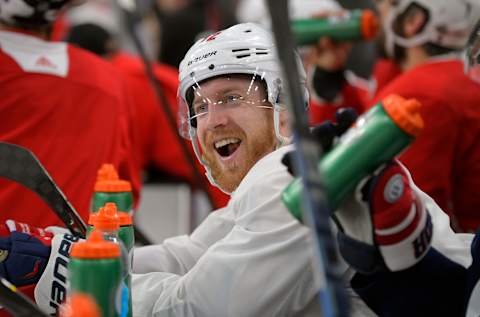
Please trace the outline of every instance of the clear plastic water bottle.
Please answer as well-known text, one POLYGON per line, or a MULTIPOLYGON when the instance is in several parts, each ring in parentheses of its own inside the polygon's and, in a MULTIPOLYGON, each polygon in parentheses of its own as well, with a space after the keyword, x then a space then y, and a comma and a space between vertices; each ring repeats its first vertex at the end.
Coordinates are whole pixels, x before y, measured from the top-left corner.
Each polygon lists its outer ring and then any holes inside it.
POLYGON ((103 235, 104 239, 118 244, 121 249, 121 253, 124 284, 122 308, 122 316, 132 316, 131 280, 134 238, 133 237, 133 226, 130 218, 130 224, 122 227, 120 226, 121 220, 125 223, 125 217, 129 217, 129 215, 124 213, 120 215, 114 203, 107 203, 104 207, 100 208, 98 212, 90 215, 88 223, 87 235, 94 230, 100 231, 103 235))
POLYGON ((93 231, 86 241, 78 242, 73 245, 70 255, 70 261, 68 265, 69 274, 70 290, 71 294, 80 293, 84 293, 89 295, 95 300, 96 304, 101 311, 101 317, 121 317, 122 270, 123 272, 120 246, 116 243, 104 240, 103 235, 100 231, 93 231))

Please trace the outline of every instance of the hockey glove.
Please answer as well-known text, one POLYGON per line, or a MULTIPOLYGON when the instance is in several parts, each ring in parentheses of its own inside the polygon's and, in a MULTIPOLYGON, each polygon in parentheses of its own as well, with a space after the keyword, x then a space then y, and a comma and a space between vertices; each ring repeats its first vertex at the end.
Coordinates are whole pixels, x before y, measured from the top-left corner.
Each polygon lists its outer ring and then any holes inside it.
POLYGON ((339 227, 338 238, 340 252, 345 260, 357 271, 364 274, 370 274, 382 271, 399 271, 409 268, 422 259, 429 249, 432 237, 432 223, 429 215, 417 193, 413 190, 411 177, 406 169, 397 161, 392 161, 382 168, 373 176, 359 185, 356 190, 335 213, 333 217, 339 227))
MULTIPOLYGON (((340 108, 336 113, 336 123, 334 123, 329 120, 327 120, 320 124, 312 128, 310 132, 312 136, 320 145, 322 152, 326 152, 330 151, 336 140, 340 136, 349 129, 351 125, 355 122, 358 116, 356 112, 353 108, 340 108)), ((282 159, 282 163, 287 166, 289 173, 295 176, 293 171, 292 164, 293 157, 292 159, 293 152, 288 152, 282 159)))
MULTIPOLYGON (((45 268, 49 258, 51 247, 50 247, 53 234, 42 229, 36 228, 23 223, 7 220, 4 225, 0 225, 0 276, 4 278, 14 285, 23 293, 32 299, 34 298, 34 289, 45 268)), ((9 315, 1 308, 0 317, 9 315)))
MULTIPOLYGON (((49 227, 45 229, 33 227, 23 223, 7 220, 5 224, 0 226, 0 276, 6 279, 14 285, 23 293, 35 301, 42 310, 50 314, 56 313, 56 307, 63 302, 66 296, 66 266, 68 262, 68 254, 71 244, 79 239, 68 234, 68 230, 58 227, 49 227)), ((0 308, 0 316, 9 316, 6 311, 0 308)))

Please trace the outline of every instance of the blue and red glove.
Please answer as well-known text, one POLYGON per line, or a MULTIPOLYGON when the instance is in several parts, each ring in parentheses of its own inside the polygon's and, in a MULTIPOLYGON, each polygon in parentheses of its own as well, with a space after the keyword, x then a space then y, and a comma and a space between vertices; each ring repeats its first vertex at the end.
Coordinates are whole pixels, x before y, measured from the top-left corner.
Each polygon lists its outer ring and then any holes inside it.
POLYGON ((51 249, 51 242, 53 234, 42 229, 29 226, 25 224, 8 220, 4 225, 0 226, 0 276, 6 279, 16 286, 29 288, 36 283, 37 283, 45 268, 49 258, 51 249))
MULTIPOLYGON (((7 220, 4 224, 0 225, 0 276, 6 279, 14 285, 23 293, 34 300, 34 290, 36 285, 43 273, 48 262, 51 250, 51 243, 53 234, 42 229, 33 227, 23 223, 16 222, 12 220, 7 220)), ((6 313, 0 309, 0 316, 6 313)))
MULTIPOLYGON (((69 259, 69 252, 73 243, 80 239, 73 236, 65 228, 51 227, 44 229, 34 227, 8 219, 5 224, 0 225, 0 276, 6 279, 14 285, 23 293, 29 297, 45 312, 52 315, 57 314, 57 307, 66 300, 67 290, 67 266, 69 259)), ((0 309, 0 317, 10 316, 5 310, 0 309)))
POLYGON ((334 216, 340 231, 338 235, 339 249, 343 257, 353 268, 362 273, 367 274, 375 273, 383 270, 392 271, 400 271, 408 268, 420 261, 430 248, 432 236, 432 223, 429 215, 419 195, 415 192, 412 180, 407 170, 397 161, 392 161, 382 168, 370 178, 359 185, 356 192, 336 211, 334 216))

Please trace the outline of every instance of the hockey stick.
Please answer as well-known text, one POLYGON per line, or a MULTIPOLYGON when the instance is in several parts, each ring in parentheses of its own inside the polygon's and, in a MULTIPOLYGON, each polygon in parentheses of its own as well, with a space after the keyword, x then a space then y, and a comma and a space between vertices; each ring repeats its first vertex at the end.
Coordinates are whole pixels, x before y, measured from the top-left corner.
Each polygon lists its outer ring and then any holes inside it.
POLYGON ((0 305, 1 305, 12 314, 17 317, 45 317, 49 316, 44 313, 27 297, 20 292, 17 292, 16 287, 11 284, 6 280, 0 277, 0 305))
POLYGON ((169 107, 169 103, 164 93, 160 82, 154 74, 152 63, 148 57, 136 29, 137 25, 136 20, 138 20, 138 14, 135 0, 118 0, 113 2, 116 3, 122 12, 125 19, 127 31, 129 36, 132 40, 137 51, 140 56, 143 63, 145 72, 162 110, 166 117, 169 128, 173 131, 177 141, 181 149, 182 155, 186 159, 191 172, 192 172, 194 185, 197 188, 202 190, 206 195, 211 205, 215 207, 213 197, 209 191, 207 182, 196 167, 195 159, 182 138, 179 134, 177 129, 176 116, 169 107))
POLYGON ((466 73, 469 75, 475 80, 480 82, 480 20, 479 20, 473 30, 469 38, 468 42, 466 46, 464 57, 465 69, 466 73))
POLYGON ((298 175, 302 175, 302 179, 304 187, 302 204, 304 218, 311 229, 314 237, 315 246, 315 266, 317 277, 323 285, 319 292, 319 298, 320 306, 325 317, 342 316, 348 316, 348 304, 342 281, 339 261, 330 225, 330 214, 326 206, 324 191, 317 168, 317 164, 321 150, 318 141, 314 140, 309 132, 308 121, 304 106, 305 102, 299 79, 299 72, 294 53, 294 42, 289 22, 288 5, 288 0, 267 0, 279 58, 281 62, 287 90, 287 103, 290 107, 290 113, 293 114, 292 123, 293 131, 295 131, 294 139, 297 151, 295 151, 294 168, 298 175))
POLYGON ((68 201, 65 196, 52 179, 46 170, 31 151, 20 146, 3 142, 0 142, 0 176, 20 184, 28 188, 37 194, 55 213, 63 222, 68 229, 76 236, 84 238, 86 233, 86 225, 73 207, 68 201))

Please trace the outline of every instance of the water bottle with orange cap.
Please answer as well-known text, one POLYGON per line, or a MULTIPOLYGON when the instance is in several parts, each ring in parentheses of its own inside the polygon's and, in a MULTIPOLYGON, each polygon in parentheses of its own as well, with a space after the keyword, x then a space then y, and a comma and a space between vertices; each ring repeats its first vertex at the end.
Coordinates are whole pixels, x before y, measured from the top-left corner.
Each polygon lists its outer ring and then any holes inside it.
POLYGON ((333 16, 308 19, 299 19, 292 22, 292 29, 298 45, 308 45, 317 43, 320 37, 328 37, 333 40, 340 41, 369 40, 374 38, 378 32, 379 26, 378 19, 373 11, 369 10, 358 10, 347 11, 339 15, 333 16))
POLYGON ((94 299, 100 310, 103 317, 117 317, 121 316, 122 302, 122 269, 121 251, 120 246, 116 243, 104 240, 102 232, 94 230, 90 235, 86 241, 75 243, 72 247, 70 255, 70 261, 68 265, 70 286, 70 291, 72 294, 79 293, 89 294, 94 299))
MULTIPOLYGON (((360 181, 372 173, 383 164, 391 160, 405 149, 423 129, 423 121, 420 115, 420 103, 414 99, 405 99, 397 95, 390 95, 357 119, 355 125, 348 130, 331 150, 323 155, 318 164, 318 168, 325 188, 327 203, 332 211, 336 209, 347 195, 352 192, 360 181)), ((302 219, 301 204, 301 195, 303 188, 301 180, 297 178, 289 184, 282 194, 282 199, 291 213, 298 219, 302 219)))
POLYGON ((94 193, 92 201, 92 212, 96 212, 108 202, 114 202, 119 210, 132 214, 133 204, 132 186, 130 182, 125 180, 121 180, 115 168, 112 164, 103 164, 97 174, 97 180, 94 187, 94 193))
POLYGON ((104 207, 100 208, 98 212, 90 215, 88 222, 89 226, 87 230, 87 235, 93 230, 97 230, 101 231, 105 239, 119 244, 121 248, 124 267, 124 280, 126 288, 124 297, 128 299, 128 304, 126 302, 124 306, 128 305, 128 310, 127 316, 132 316, 131 283, 131 277, 133 256, 134 236, 134 231, 131 216, 127 213, 118 211, 115 203, 106 203, 104 207))

